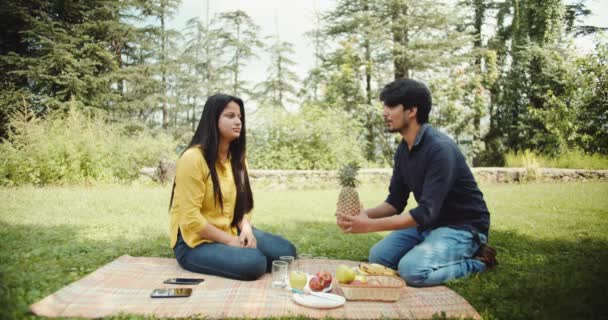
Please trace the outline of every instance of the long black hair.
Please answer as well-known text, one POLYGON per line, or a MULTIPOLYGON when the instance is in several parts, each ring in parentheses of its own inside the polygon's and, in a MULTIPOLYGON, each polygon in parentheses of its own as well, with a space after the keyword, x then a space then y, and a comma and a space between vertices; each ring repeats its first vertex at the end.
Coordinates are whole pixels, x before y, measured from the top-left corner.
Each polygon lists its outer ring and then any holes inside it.
MULTIPOLYGON (((232 101, 238 104, 240 108, 241 118, 241 132, 239 138, 232 141, 229 147, 230 160, 237 194, 233 218, 231 225, 236 227, 240 222, 244 215, 252 210, 254 202, 250 185, 247 168, 245 164, 246 150, 246 126, 244 104, 241 98, 224 94, 214 94, 208 98, 204 106, 203 112, 196 130, 192 139, 186 150, 193 147, 197 147, 201 149, 206 163, 209 169, 213 185, 213 191, 215 200, 223 210, 223 198, 215 165, 218 158, 218 151, 220 138, 220 134, 218 126, 219 117, 227 105, 232 101)), ((171 209, 173 200, 175 185, 174 183, 170 204, 171 209)))

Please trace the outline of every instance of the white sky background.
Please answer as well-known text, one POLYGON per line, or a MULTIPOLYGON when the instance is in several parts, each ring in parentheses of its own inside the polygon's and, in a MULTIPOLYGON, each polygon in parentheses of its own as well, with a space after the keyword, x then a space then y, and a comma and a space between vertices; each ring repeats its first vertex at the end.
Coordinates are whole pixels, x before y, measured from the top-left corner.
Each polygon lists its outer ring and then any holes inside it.
MULTIPOLYGON (((282 41, 288 41, 294 45, 295 55, 291 57, 296 63, 294 70, 302 80, 314 65, 314 49, 309 39, 303 35, 314 28, 314 15, 315 9, 321 12, 326 12, 334 7, 336 1, 330 0, 183 0, 178 12, 170 23, 171 28, 182 30, 187 20, 199 16, 203 22, 206 18, 206 6, 209 5, 209 18, 222 12, 241 10, 245 11, 260 28, 260 40, 266 36, 276 34, 278 26, 279 35, 282 41)), ((248 61, 243 73, 243 78, 251 84, 263 81, 269 62, 268 56, 262 52, 257 51, 259 58, 248 61)), ((592 11, 592 15, 585 19, 584 24, 608 27, 608 0, 588 0, 587 5, 592 11)), ((583 39, 577 39, 575 43, 582 53, 590 51, 593 47, 593 37, 587 37, 583 39)))

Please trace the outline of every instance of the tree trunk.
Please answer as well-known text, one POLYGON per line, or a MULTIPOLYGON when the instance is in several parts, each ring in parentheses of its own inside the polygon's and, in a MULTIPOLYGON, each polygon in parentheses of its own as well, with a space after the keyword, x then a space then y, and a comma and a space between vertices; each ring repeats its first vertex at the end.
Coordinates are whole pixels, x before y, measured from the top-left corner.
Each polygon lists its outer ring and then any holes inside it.
POLYGON ((407 26, 403 26, 400 18, 407 16, 408 12, 408 7, 399 0, 393 0, 391 14, 392 12, 392 22, 393 44, 394 48, 393 52, 394 74, 394 79, 409 78, 410 69, 408 60, 404 53, 400 52, 399 47, 406 47, 409 41, 408 30, 407 26))
MULTIPOLYGON (((476 54, 475 61, 476 70, 480 75, 482 71, 482 65, 481 67, 482 59, 481 49, 482 47, 482 29, 484 18, 485 11, 486 7, 485 0, 474 0, 475 19, 474 24, 475 31, 474 34, 474 48, 478 50, 476 54)), ((473 118, 474 131, 473 132, 473 141, 481 141, 481 115, 477 108, 473 118)), ((480 93, 475 92, 475 96, 480 93)))
POLYGON ((161 27, 161 51, 160 56, 161 80, 161 88, 163 97, 162 108, 162 125, 163 129, 168 129, 169 119, 168 107, 167 88, 166 63, 166 56, 165 58, 166 50, 166 43, 165 20, 165 1, 161 0, 161 11, 160 15, 161 27))

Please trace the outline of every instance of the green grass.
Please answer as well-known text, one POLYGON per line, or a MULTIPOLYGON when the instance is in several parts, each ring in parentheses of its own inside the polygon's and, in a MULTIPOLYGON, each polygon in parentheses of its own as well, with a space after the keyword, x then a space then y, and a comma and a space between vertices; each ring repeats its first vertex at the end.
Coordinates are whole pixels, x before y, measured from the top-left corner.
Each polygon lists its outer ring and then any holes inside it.
POLYGON ((581 169, 592 169, 597 170, 608 169, 608 156, 596 154, 592 155, 585 154, 579 151, 568 151, 556 157, 552 157, 528 151, 517 153, 506 153, 506 167, 528 167, 533 166, 543 168, 558 168, 581 169))
MULTIPOLYGON (((605 291, 608 285, 608 181, 591 183, 482 185, 492 216, 491 244, 498 249, 500 266, 494 270, 447 284, 469 301, 486 319, 510 319, 533 318, 556 319, 594 319, 608 317, 608 310, 605 306, 605 291)), ((104 186, 98 187, 65 187, 0 189, 0 317, 9 319, 33 317, 27 313, 29 305, 122 255, 173 257, 168 245, 168 188, 154 187, 104 186)), ((336 258, 365 260, 369 249, 384 234, 346 235, 339 232, 333 217, 338 189, 327 190, 271 191, 256 190, 256 208, 254 222, 260 228, 284 235, 295 243, 299 251, 336 258)), ((360 188, 360 195, 365 205, 372 206, 385 199, 386 186, 360 188)))

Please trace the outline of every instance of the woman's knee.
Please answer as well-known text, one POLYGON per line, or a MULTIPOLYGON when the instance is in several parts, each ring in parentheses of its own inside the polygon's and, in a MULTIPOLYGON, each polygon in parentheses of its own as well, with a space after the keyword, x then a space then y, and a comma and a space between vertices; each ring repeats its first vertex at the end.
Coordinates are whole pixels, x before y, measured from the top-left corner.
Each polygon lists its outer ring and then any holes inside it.
POLYGON ((267 259, 262 253, 258 251, 258 254, 254 254, 247 258, 242 260, 239 266, 236 266, 239 268, 238 273, 241 276, 242 280, 249 281, 257 280, 266 273, 267 265, 267 259))
MULTIPOLYGON (((272 246, 271 250, 266 250, 270 257, 277 260, 280 256, 291 256, 296 257, 297 253, 296 248, 290 241, 284 238, 279 236, 275 236, 269 244, 272 246)), ((268 243, 267 245, 266 247, 268 247, 268 243)))
POLYGON ((284 255, 296 257, 297 253, 296 251, 296 247, 289 241, 285 239, 284 238, 285 243, 284 246, 284 250, 285 254, 282 255, 284 255))

